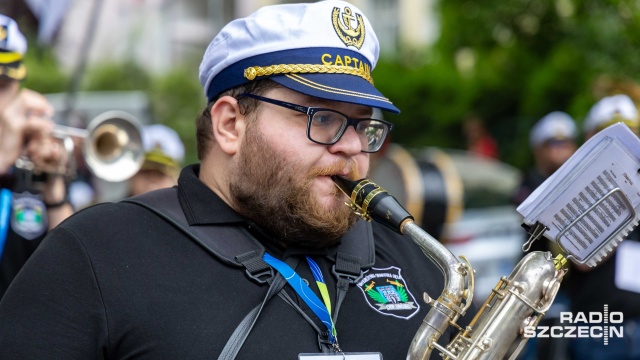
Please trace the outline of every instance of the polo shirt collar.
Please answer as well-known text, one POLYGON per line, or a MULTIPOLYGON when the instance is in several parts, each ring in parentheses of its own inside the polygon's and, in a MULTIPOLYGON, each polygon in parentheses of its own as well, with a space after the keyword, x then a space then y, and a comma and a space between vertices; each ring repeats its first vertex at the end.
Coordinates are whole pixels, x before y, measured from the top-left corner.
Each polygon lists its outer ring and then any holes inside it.
POLYGON ((184 213, 188 221, 189 225, 204 225, 246 223, 248 220, 236 212, 205 184, 199 179, 200 164, 185 166, 181 172, 178 181, 178 197, 184 213))

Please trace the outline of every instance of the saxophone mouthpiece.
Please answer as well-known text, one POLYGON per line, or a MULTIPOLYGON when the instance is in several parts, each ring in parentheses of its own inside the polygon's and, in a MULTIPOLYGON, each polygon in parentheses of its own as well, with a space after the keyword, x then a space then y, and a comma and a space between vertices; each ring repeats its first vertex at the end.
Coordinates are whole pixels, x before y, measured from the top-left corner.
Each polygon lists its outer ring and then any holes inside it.
POLYGON ((402 235, 402 229, 407 219, 413 220, 413 217, 402 207, 398 201, 385 190, 367 178, 354 181, 341 176, 333 175, 332 179, 340 190, 349 198, 351 208, 364 219, 368 221, 372 219, 388 227, 398 233, 402 235))
POLYGON ((332 175, 331 178, 336 184, 336 185, 345 195, 349 196, 356 186, 361 180, 353 181, 348 179, 348 178, 336 175, 332 175))

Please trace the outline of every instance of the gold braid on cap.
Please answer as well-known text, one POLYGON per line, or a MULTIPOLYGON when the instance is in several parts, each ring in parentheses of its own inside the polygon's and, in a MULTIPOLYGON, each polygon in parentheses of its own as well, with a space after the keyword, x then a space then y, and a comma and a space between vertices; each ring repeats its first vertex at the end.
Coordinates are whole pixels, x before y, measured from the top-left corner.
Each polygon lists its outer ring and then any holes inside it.
POLYGON ((348 66, 332 65, 308 64, 282 64, 280 65, 273 65, 265 67, 256 66, 250 67, 244 70, 244 77, 249 80, 253 80, 257 77, 281 74, 302 73, 317 73, 340 74, 356 75, 366 80, 373 85, 373 80, 371 77, 370 73, 358 68, 348 66))
POLYGON ((21 61, 23 57, 22 54, 15 52, 0 52, 0 63, 5 64, 13 63, 14 62, 21 61))

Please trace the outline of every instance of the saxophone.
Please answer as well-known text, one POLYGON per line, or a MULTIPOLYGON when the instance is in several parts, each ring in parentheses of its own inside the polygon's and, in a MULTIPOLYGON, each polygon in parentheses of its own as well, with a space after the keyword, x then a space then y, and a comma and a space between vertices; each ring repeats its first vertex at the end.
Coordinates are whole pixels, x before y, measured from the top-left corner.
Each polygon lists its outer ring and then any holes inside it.
POLYGON ((515 359, 528 340, 523 335, 525 327, 537 325, 553 302, 565 273, 566 259, 561 255, 553 259, 551 252, 530 252, 520 261, 509 276, 501 278, 468 326, 463 329, 456 322, 464 315, 472 303, 474 287, 474 271, 466 258, 460 255, 461 261, 437 240, 416 225, 411 215, 386 191, 368 179, 354 181, 338 176, 332 176, 337 186, 351 201, 346 204, 358 215, 368 221, 374 220, 401 234, 410 236, 428 258, 434 262, 444 275, 444 290, 436 300, 424 293, 424 300, 431 308, 413 339, 406 359, 419 360, 429 359, 433 350, 437 350, 445 360, 501 359, 511 352, 511 359, 515 359), (459 332, 447 346, 439 345, 438 340, 449 326, 455 327, 459 332))

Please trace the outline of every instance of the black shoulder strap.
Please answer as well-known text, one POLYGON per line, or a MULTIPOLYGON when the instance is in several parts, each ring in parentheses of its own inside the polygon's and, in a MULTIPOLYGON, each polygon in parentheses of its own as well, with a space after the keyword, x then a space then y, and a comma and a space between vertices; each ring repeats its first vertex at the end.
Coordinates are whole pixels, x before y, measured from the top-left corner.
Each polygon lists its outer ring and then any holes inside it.
MULTIPOLYGON (((193 226, 189 225, 179 202, 177 188, 173 187, 149 192, 121 201, 135 204, 144 207, 165 219, 184 232, 217 258, 227 264, 239 267, 246 267, 252 263, 247 259, 258 257, 262 259, 265 249, 245 228, 235 226, 215 225, 216 237, 210 237, 211 226, 193 226), (235 241, 223 241, 232 237, 235 241), (245 236, 237 236, 239 232, 245 236)), ((356 277, 362 270, 372 267, 375 262, 375 250, 372 231, 370 223, 359 220, 354 226, 343 238, 336 257, 334 260, 337 265, 337 270, 356 277)))
POLYGON ((149 192, 130 198, 122 200, 123 202, 132 203, 146 208, 163 218, 181 230, 219 260, 228 265, 245 268, 248 276, 259 283, 264 283, 265 279, 273 276, 273 271, 262 259, 265 249, 247 230, 239 226, 227 226, 221 225, 215 227, 216 237, 211 236, 211 226, 193 226, 189 225, 178 199, 177 188, 173 187, 149 192), (233 241, 226 240, 233 239, 233 241))

